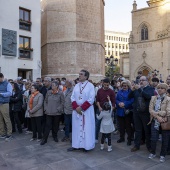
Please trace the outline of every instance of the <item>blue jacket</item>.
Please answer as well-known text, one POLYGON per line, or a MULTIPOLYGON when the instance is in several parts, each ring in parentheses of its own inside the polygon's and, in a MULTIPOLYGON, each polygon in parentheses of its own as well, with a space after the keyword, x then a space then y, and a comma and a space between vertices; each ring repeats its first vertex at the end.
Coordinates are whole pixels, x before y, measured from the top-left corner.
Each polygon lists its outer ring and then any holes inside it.
POLYGON ((125 116, 125 114, 124 110, 126 109, 130 109, 130 110, 132 109, 132 105, 134 101, 134 100, 135 99, 131 98, 132 99, 128 98, 128 96, 131 90, 126 90, 128 91, 123 90, 119 90, 116 97, 116 103, 117 111, 117 115, 121 117, 125 116), (120 107, 119 108, 119 103, 121 103, 122 101, 125 105, 125 109, 120 107))

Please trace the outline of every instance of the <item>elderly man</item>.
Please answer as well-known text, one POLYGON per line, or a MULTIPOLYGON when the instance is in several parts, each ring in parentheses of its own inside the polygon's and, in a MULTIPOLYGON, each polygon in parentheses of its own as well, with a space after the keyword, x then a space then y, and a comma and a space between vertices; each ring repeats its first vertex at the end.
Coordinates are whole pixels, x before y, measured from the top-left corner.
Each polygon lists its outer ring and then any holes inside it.
POLYGON ((10 83, 6 81, 4 81, 4 76, 1 72, 0 74, 0 138, 5 138, 6 142, 7 141, 11 138, 12 131, 12 127, 9 114, 9 105, 10 97, 12 94, 12 87, 10 83))
POLYGON ((146 140, 146 145, 148 150, 150 151, 151 147, 151 140, 150 142, 151 134, 151 128, 148 124, 150 120, 149 105, 150 101, 152 96, 154 96, 154 90, 149 84, 148 80, 146 76, 141 76, 139 80, 139 84, 136 84, 132 85, 132 90, 129 94, 129 98, 134 98, 134 102, 133 107, 134 111, 133 115, 135 128, 135 142, 134 140, 135 145, 131 150, 131 152, 134 152, 140 149, 140 145, 142 134, 142 129, 144 129, 146 140))
POLYGON ((72 110, 73 112, 72 106, 71 97, 73 90, 73 81, 69 80, 66 80, 65 84, 67 89, 64 92, 64 101, 65 99, 64 106, 64 113, 65 129, 65 136, 62 140, 62 142, 69 141, 70 141, 69 134, 71 130, 72 122, 72 110))
POLYGON ((41 88, 40 93, 42 93, 45 100, 45 98, 46 94, 48 90, 51 90, 51 78, 49 77, 45 77, 44 80, 44 86, 41 88))
MULTIPOLYGON (((49 77, 45 77, 44 80, 44 86, 40 89, 40 93, 43 94, 44 100, 46 96, 48 90, 51 90, 51 78, 49 77)), ((46 117, 46 116, 44 113, 42 120, 42 130, 44 134, 45 131, 46 117)))
POLYGON ((71 98, 73 110, 72 117, 72 148, 69 148, 68 151, 72 151, 78 149, 83 149, 83 151, 92 150, 95 146, 95 122, 94 109, 93 105, 95 96, 95 90, 93 84, 92 84, 88 81, 89 77, 89 72, 86 70, 81 70, 79 74, 79 81, 80 81, 74 88, 71 98))

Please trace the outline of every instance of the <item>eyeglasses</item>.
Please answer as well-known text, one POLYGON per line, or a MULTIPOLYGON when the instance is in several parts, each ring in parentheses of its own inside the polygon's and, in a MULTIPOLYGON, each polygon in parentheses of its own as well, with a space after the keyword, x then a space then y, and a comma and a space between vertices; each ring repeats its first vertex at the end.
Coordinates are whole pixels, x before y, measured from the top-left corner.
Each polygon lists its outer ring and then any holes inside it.
POLYGON ((145 80, 140 80, 140 82, 143 81, 147 81, 145 80))
POLYGON ((160 87, 156 88, 159 89, 164 89, 166 88, 160 87))
POLYGON ((85 75, 83 73, 79 73, 79 75, 85 75))

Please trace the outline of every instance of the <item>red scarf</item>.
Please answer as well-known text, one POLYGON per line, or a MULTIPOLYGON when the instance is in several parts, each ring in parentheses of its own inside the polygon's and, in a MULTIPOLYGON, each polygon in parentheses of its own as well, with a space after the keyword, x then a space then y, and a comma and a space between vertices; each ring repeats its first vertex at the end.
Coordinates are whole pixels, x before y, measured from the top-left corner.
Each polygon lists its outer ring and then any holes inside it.
POLYGON ((36 95, 39 94, 39 91, 37 91, 33 93, 30 98, 29 105, 30 110, 34 109, 33 108, 33 100, 36 95))

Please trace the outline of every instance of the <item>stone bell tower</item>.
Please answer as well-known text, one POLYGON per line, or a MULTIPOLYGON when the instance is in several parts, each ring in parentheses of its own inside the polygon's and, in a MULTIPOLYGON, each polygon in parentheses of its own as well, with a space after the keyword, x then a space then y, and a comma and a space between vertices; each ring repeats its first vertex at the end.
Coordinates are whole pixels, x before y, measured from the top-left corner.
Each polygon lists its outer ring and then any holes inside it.
POLYGON ((41 34, 42 38, 41 42, 42 62, 42 76, 61 77, 66 77, 72 79, 77 78, 78 74, 81 69, 87 69, 90 73, 90 79, 95 80, 100 80, 104 75, 105 64, 104 57, 104 0, 42 0, 41 3, 42 23, 41 27, 42 29, 41 34))

